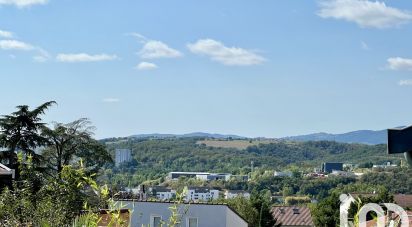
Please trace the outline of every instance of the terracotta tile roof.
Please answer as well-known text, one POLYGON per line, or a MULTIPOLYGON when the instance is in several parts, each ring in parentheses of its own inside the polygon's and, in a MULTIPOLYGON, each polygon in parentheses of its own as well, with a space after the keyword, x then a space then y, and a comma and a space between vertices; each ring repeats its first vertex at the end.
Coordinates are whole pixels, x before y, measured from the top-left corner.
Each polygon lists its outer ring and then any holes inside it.
POLYGON ((280 224, 283 226, 314 226, 310 210, 308 207, 290 206, 276 206, 272 208, 272 213, 273 217, 277 219, 277 223, 275 224, 280 224))
MULTIPOLYGON (((377 221, 375 220, 371 220, 366 222, 366 227, 377 227, 377 221)), ((401 226, 401 223, 399 223, 399 219, 400 219, 398 215, 393 215, 392 219, 396 221, 394 222, 399 224, 397 225, 395 224, 396 227, 401 226)), ((407 226, 412 226, 412 211, 406 211, 409 218, 409 225, 407 226)))
POLYGON ((404 208, 408 208, 412 209, 412 194, 396 194, 395 193, 394 198, 395 203, 404 208))

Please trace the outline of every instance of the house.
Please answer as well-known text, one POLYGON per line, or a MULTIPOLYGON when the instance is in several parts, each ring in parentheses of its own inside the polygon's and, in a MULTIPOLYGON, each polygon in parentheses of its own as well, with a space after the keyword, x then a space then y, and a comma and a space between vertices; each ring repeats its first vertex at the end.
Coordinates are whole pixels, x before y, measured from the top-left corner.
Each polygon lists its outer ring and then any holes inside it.
MULTIPOLYGON (((396 227, 402 227, 402 222, 400 216, 396 214, 392 214, 391 218, 387 216, 389 215, 385 215, 386 224, 387 226, 396 227)), ((365 223, 366 227, 379 227, 376 219, 371 219, 373 220, 370 220, 365 223)), ((412 211, 406 211, 409 221, 408 225, 406 226, 412 226, 412 211)))
POLYGON ((185 201, 209 201, 214 200, 219 198, 219 190, 214 189, 206 187, 188 187, 188 190, 185 201))
POLYGON ((235 198, 239 196, 249 199, 250 197, 250 193, 246 191, 240 190, 226 190, 224 195, 225 197, 225 199, 230 199, 235 198))
POLYGON ((166 200, 170 200, 176 197, 176 191, 170 188, 168 188, 161 186, 152 186, 154 187, 149 187, 149 191, 150 195, 154 196, 158 199, 162 201, 166 200))
MULTIPOLYGON (((177 204, 178 216, 181 216, 181 225, 178 226, 187 227, 248 227, 248 223, 230 207, 225 204, 190 203, 177 204)), ((131 226, 147 226, 154 227, 167 226, 160 224, 168 221, 172 213, 171 212, 170 208, 175 203, 169 202, 121 200, 123 201, 116 201, 125 209, 131 209, 131 226)))
POLYGON ((15 177, 15 171, 0 163, 0 189, 7 186, 7 187, 11 187, 12 185, 12 181, 15 177))
MULTIPOLYGON (((407 210, 412 208, 412 194, 394 194, 393 197, 394 203, 407 210)), ((350 193, 350 194, 353 198, 364 197, 368 198, 371 197, 376 197, 380 194, 372 193, 350 193)))
POLYGON ((280 226, 295 227, 314 227, 314 225, 310 210, 308 207, 294 206, 276 206, 272 208, 272 214, 273 216, 276 220, 276 224, 280 224, 280 226))

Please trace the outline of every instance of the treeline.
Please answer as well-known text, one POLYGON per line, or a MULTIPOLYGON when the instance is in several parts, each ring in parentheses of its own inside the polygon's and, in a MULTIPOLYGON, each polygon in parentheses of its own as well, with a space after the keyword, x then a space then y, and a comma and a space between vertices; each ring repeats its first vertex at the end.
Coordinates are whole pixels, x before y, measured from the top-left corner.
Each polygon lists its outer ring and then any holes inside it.
POLYGON ((111 139, 107 145, 114 156, 114 148, 127 148, 132 150, 133 160, 118 167, 110 166, 106 169, 105 179, 115 184, 136 185, 148 180, 161 179, 170 171, 196 171, 219 172, 228 172, 234 174, 249 174, 252 160, 256 168, 270 170, 282 170, 292 165, 299 166, 300 170, 312 171, 314 167, 320 167, 322 162, 332 161, 368 165, 372 162, 379 165, 388 161, 399 163, 399 157, 386 155, 386 145, 347 144, 330 141, 304 142, 296 142, 284 141, 268 144, 261 144, 257 146, 251 146, 243 150, 232 148, 209 147, 195 143, 202 138, 143 139, 122 139, 117 140, 111 139))

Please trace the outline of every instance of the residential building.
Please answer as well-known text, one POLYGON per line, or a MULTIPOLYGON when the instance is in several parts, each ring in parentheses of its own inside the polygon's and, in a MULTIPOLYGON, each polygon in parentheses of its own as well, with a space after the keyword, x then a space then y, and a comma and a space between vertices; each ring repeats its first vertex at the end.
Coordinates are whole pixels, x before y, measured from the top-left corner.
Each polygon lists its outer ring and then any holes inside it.
POLYGON ((290 171, 275 171, 274 173, 274 177, 292 177, 293 175, 294 174, 290 171))
POLYGON ((225 197, 225 199, 230 199, 235 198, 239 196, 249 199, 250 197, 250 193, 246 191, 240 190, 226 190, 224 195, 225 197))
POLYGON ((311 213, 309 208, 308 207, 292 206, 276 206, 272 208, 272 214, 273 216, 276 220, 276 224, 281 224, 282 227, 314 227, 314 225, 311 213))
MULTIPOLYGON (((181 214, 181 227, 248 227, 248 223, 230 207, 224 204, 190 203, 184 203, 177 206, 179 214, 181 214)), ((118 203, 123 205, 122 207, 131 210, 131 226, 141 226, 160 227, 162 221, 167 222, 171 215, 170 207, 173 206, 173 202, 167 202, 122 200, 118 203)))
POLYGON ((174 199, 176 195, 176 191, 172 189, 166 187, 160 186, 152 186, 154 187, 149 187, 149 191, 150 195, 154 196, 158 199, 162 201, 174 199))
POLYGON ((343 171, 343 163, 338 163, 326 162, 322 164, 322 169, 321 167, 322 172, 327 173, 332 173, 333 170, 342 171, 343 171))
POLYGON ((206 181, 217 180, 222 180, 226 181, 230 180, 230 179, 232 175, 229 173, 217 173, 199 172, 170 172, 168 175, 168 179, 171 180, 176 180, 180 177, 195 178, 206 181))
POLYGON ((12 181, 15 177, 15 171, 0 163, 0 189, 1 189, 6 186, 9 187, 11 187, 12 183, 12 181))
POLYGON ((376 169, 389 169, 393 168, 391 169, 398 167, 396 164, 391 164, 391 162, 387 162, 387 163, 380 165, 373 165, 373 167, 371 168, 376 169))
POLYGON ((116 166, 120 165, 121 163, 128 162, 132 160, 131 155, 131 150, 129 149, 116 149, 115 152, 115 162, 116 166))
POLYGON ((206 187, 189 187, 188 190, 185 201, 209 201, 214 200, 219 198, 219 190, 214 189, 206 187))

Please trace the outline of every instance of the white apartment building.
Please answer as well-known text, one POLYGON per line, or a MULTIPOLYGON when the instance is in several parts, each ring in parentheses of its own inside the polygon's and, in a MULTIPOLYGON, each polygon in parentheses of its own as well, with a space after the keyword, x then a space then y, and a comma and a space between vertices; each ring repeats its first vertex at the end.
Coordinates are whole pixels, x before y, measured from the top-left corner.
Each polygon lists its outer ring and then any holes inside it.
POLYGON ((115 162, 116 166, 120 165, 121 163, 131 161, 131 150, 129 149, 116 149, 115 152, 115 162))
POLYGON ((220 180, 229 181, 232 175, 233 174, 227 173, 218 173, 198 172, 169 172, 168 176, 166 177, 171 180, 176 180, 180 177, 194 178, 206 181, 216 180, 220 180))
POLYGON ((214 200, 219 198, 219 190, 213 189, 206 187, 189 187, 188 190, 186 197, 186 201, 209 201, 214 200))
POLYGON ((225 199, 231 199, 235 198, 239 196, 249 199, 250 197, 250 193, 246 191, 240 190, 226 190, 224 195, 225 197, 225 199))
POLYGON ((171 200, 171 199, 175 198, 176 194, 176 191, 172 189, 161 186, 154 186, 149 188, 149 193, 153 196, 154 196, 159 200, 163 201, 167 200, 171 200))

